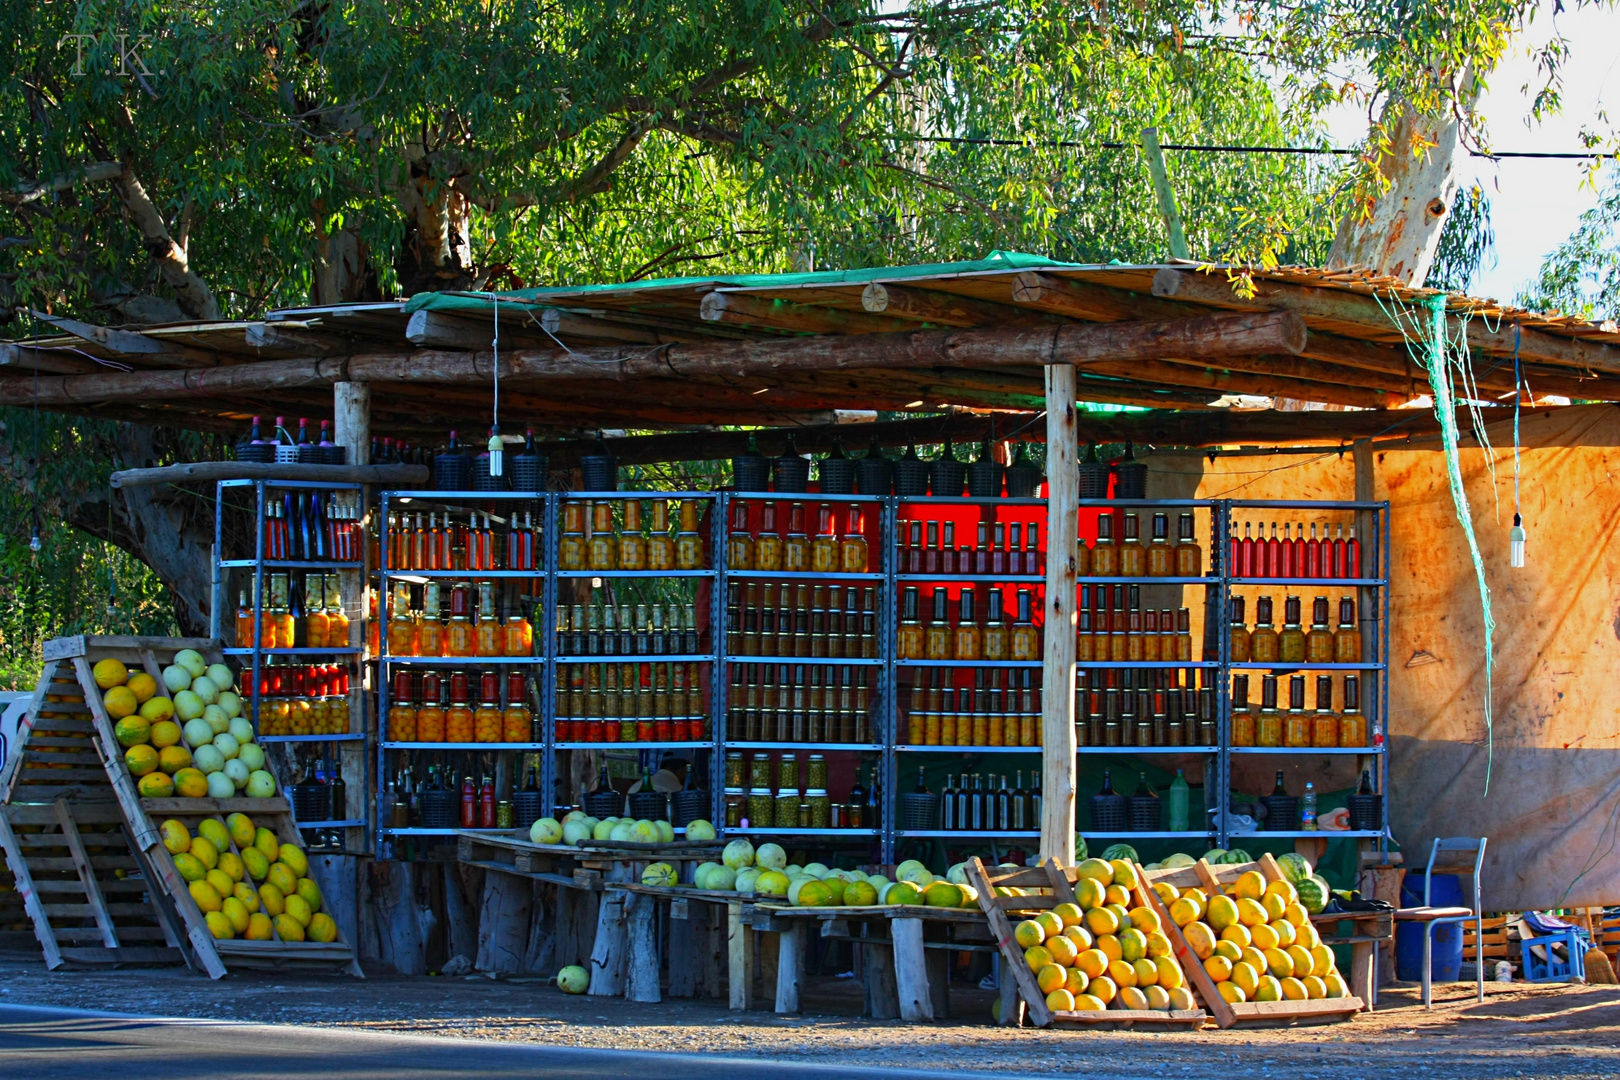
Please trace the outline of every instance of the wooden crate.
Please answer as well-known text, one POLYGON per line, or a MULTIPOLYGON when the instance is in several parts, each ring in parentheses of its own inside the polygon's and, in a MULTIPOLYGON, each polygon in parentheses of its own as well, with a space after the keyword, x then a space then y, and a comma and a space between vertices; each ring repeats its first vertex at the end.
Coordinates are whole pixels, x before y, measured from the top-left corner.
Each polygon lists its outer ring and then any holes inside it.
MULTIPOLYGON (((101 803, 116 806, 128 847, 150 887, 146 892, 175 936, 168 943, 181 947, 189 964, 217 979, 232 966, 319 966, 361 975, 353 948, 340 937, 332 943, 228 940, 215 940, 164 846, 155 820, 176 817, 192 829, 205 817, 244 811, 259 825, 272 829, 284 843, 302 844, 286 797, 214 799, 143 799, 137 790, 91 671, 95 663, 108 657, 122 661, 132 670, 143 669, 161 683, 161 660, 186 647, 197 650, 211 663, 223 660, 219 642, 210 639, 76 636, 45 642, 43 674, 19 732, 19 746, 0 778, 0 803, 9 815, 21 807, 66 801, 77 815, 80 803, 101 803)), ((41 921, 49 914, 33 904, 29 910, 39 937, 41 921)), ((15 874, 19 861, 8 843, 8 859, 15 874)))
POLYGON ((146 863, 133 848, 120 806, 110 800, 70 802, 65 796, 51 803, 19 803, 0 807, 0 842, 13 873, 19 912, 33 923, 33 935, 50 971, 68 964, 99 965, 184 963, 187 959, 180 945, 182 938, 170 912, 154 902, 146 863))
POLYGON ((1620 970, 1620 908, 1604 910, 1599 909, 1592 912, 1592 931, 1594 945, 1610 957, 1612 963, 1620 970))
MULTIPOLYGON (((1491 915, 1484 918, 1483 955, 1487 963, 1509 959, 1512 942, 1510 936, 1510 917, 1506 915, 1491 915)), ((1481 954, 1476 923, 1470 921, 1463 924, 1463 960, 1467 962, 1479 962, 1481 954)))
MULTIPOLYGON (((1198 1029, 1209 1017, 1202 1009, 1170 1011, 1146 1010, 1058 1011, 1049 1008, 1013 935, 1011 915, 1045 910, 1074 900, 1075 869, 1062 867, 1052 858, 1042 866, 1001 874, 990 874, 976 856, 967 863, 968 882, 978 893, 980 905, 999 948, 1003 981, 1001 1024, 1017 1024, 1020 998, 1035 1026, 1065 1025, 1091 1029, 1138 1028, 1145 1029, 1198 1029), (1041 891, 1023 896, 997 896, 995 888, 1015 888, 1041 891)), ((1148 903, 1138 872, 1139 884, 1132 892, 1135 907, 1148 903)))
POLYGON ((1269 880, 1284 880, 1284 875, 1272 855, 1264 854, 1257 862, 1214 866, 1201 859, 1191 867, 1139 872, 1145 884, 1143 892, 1151 907, 1156 911, 1191 984, 1220 1028, 1290 1026, 1338 1022, 1351 1019, 1365 1007, 1360 997, 1292 1001, 1228 1003, 1218 992, 1215 984, 1160 900, 1152 885, 1162 882, 1181 888, 1199 887, 1213 894, 1248 871, 1258 871, 1269 880))

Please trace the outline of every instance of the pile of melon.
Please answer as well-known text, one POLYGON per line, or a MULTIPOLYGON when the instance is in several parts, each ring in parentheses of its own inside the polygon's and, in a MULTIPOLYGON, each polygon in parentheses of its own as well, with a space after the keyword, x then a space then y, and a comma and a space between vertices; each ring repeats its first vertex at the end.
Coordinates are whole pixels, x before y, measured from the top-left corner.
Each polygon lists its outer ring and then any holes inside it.
MULTIPOLYGON (((582 810, 572 810, 561 820, 551 817, 538 818, 530 827, 529 838, 534 843, 574 846, 595 841, 650 843, 672 843, 675 839, 675 827, 667 820, 634 819, 611 816, 599 819, 588 815, 582 810)), ((706 820, 694 819, 685 826, 685 839, 692 841, 714 840, 714 827, 706 820)))
MULTIPOLYGON (((1177 889, 1163 881, 1153 887, 1222 997, 1229 1003, 1308 1000, 1346 997, 1349 989, 1336 969, 1333 951, 1322 942, 1301 899, 1301 889, 1291 880, 1268 881, 1260 872, 1250 869, 1213 896, 1200 888, 1177 889)), ((1321 888, 1320 879, 1302 877, 1312 889, 1321 888)))
POLYGON ((200 653, 190 649, 178 651, 172 664, 162 671, 162 684, 173 696, 161 695, 158 680, 145 672, 130 672, 120 660, 103 658, 92 669, 128 769, 142 797, 163 798, 172 796, 226 798, 240 794, 261 799, 275 794, 276 785, 251 723, 242 716, 242 699, 234 690, 234 674, 223 664, 209 665, 200 653))
POLYGON ((160 825, 164 845, 215 939, 233 939, 331 942, 337 938, 337 927, 331 916, 321 911, 323 897, 317 884, 308 875, 309 865, 306 853, 295 844, 279 842, 271 830, 257 826, 247 814, 233 813, 222 821, 210 816, 199 823, 194 836, 182 821, 169 818, 160 825))
POLYGON ((1129 906, 1139 879, 1133 862, 1088 859, 1076 866, 1075 903, 1063 903, 1017 924, 1013 932, 1049 1008, 1059 1012, 1115 1010, 1189 1010, 1195 1007, 1186 979, 1156 913, 1145 905, 1129 906))

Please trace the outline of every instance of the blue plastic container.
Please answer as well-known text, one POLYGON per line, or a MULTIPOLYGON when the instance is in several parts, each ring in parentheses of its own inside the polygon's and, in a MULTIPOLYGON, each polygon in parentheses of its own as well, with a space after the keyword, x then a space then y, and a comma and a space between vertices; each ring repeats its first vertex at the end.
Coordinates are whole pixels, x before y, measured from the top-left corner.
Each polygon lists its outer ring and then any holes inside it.
MULTIPOLYGON (((1463 925, 1458 922, 1435 927, 1432 932, 1431 980, 1436 983, 1459 981, 1463 950, 1463 925)), ((1397 924, 1395 955, 1397 979, 1408 982, 1420 982, 1422 977, 1423 943, 1424 927, 1422 923, 1402 922, 1397 924)), ((1430 900, 1431 905, 1439 907, 1466 906, 1460 879, 1455 875, 1435 875, 1430 900)), ((1402 886, 1401 899, 1403 907, 1416 907, 1424 904, 1424 874, 1421 870, 1408 873, 1402 886)))

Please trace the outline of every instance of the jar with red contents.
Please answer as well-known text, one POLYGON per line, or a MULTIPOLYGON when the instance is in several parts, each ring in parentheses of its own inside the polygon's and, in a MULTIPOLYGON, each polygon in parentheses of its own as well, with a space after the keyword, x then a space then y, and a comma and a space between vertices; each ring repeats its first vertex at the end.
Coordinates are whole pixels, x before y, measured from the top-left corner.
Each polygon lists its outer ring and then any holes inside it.
POLYGON ((706 740, 706 720, 701 717, 692 717, 687 720, 687 729, 686 740, 700 742, 706 740))
MULTIPOLYGON (((668 718, 660 718, 652 722, 651 726, 653 739, 660 742, 668 742, 675 740, 674 729, 674 722, 668 718)), ((648 726, 643 720, 639 726, 643 727, 648 726)))
POLYGON ((622 732, 622 725, 617 721, 609 721, 598 719, 590 722, 593 729, 599 728, 601 732, 600 738, 594 738, 590 741, 598 741, 612 743, 619 743, 622 732))

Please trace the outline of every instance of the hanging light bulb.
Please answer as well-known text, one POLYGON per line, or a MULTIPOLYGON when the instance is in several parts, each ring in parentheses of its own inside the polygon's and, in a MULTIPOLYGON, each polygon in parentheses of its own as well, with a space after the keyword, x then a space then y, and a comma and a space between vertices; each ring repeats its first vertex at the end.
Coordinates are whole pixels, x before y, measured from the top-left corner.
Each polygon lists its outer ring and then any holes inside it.
POLYGON ((42 549, 42 540, 39 527, 36 522, 32 527, 29 545, 31 551, 38 554, 42 549))
POLYGON ((489 473, 491 477, 500 477, 503 473, 503 444, 497 425, 491 427, 491 435, 488 443, 489 457, 489 473))
POLYGON ((1525 554, 1526 532, 1522 525, 1522 516, 1515 512, 1512 527, 1510 531, 1510 567, 1515 568, 1523 568, 1525 564, 1525 554))

